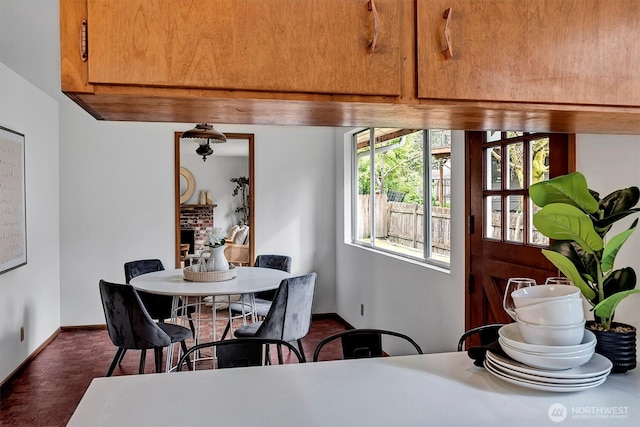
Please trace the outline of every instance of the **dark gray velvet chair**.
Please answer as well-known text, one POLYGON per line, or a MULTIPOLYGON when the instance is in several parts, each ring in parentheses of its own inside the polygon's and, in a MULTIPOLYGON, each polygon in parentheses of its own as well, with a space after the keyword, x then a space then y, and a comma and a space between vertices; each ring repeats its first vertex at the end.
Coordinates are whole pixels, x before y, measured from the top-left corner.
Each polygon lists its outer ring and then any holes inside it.
MULTIPOLYGON (((155 354, 155 366, 156 372, 162 372, 162 364, 163 348, 180 341, 183 352, 187 352, 185 340, 192 337, 192 332, 187 328, 173 324, 157 323, 150 317, 135 289, 130 284, 118 284, 100 280, 99 288, 109 336, 112 342, 118 349, 108 370, 106 376, 111 376, 116 366, 121 361, 125 351, 129 349, 141 350, 139 373, 144 373, 144 368, 147 349, 153 349, 155 354)), ((191 360, 186 360, 191 370, 191 360)))
POLYGON ((478 337, 480 341, 480 346, 487 345, 498 340, 498 330, 505 324, 501 323, 498 324, 489 324, 476 327, 471 329, 467 331, 460 337, 457 348, 458 351, 462 351, 464 345, 466 340, 474 336, 478 337))
MULTIPOLYGON (((172 318, 172 296, 154 294, 142 291, 137 291, 150 317, 164 323, 166 319, 172 318)), ((124 265, 125 281, 128 285, 131 279, 140 275, 152 272, 161 271, 165 269, 162 263, 159 259, 145 259, 126 262, 124 265)), ((195 328, 193 322, 192 315, 196 310, 194 306, 190 306, 184 307, 182 299, 179 299, 179 307, 183 307, 180 315, 186 315, 192 332, 195 336, 195 328)))
MULTIPOLYGON (((266 255, 257 255, 254 265, 256 267, 275 269, 290 273, 292 261, 291 256, 267 254, 266 255)), ((255 313, 259 321, 264 319, 271 306, 276 290, 270 290, 268 291, 258 292, 254 294, 254 300, 255 313)), ((251 305, 248 299, 250 295, 242 295, 241 302, 234 302, 230 304, 231 318, 245 316, 251 311, 251 305)), ((232 324, 228 323, 225 328, 222 337, 223 340, 229 331, 232 324)))
POLYGON ((238 338, 226 340, 217 341, 200 344, 192 347, 184 354, 178 364, 177 371, 181 370, 185 363, 194 352, 198 352, 206 348, 211 348, 215 350, 218 369, 239 367, 258 366, 263 366, 263 356, 268 354, 270 344, 284 346, 294 355, 298 363, 304 363, 304 359, 296 348, 288 342, 280 340, 261 338, 238 338))
POLYGON ((331 335, 319 342, 314 352, 313 361, 315 362, 319 360, 320 354, 325 345, 339 339, 341 342, 344 359, 352 359, 382 357, 384 354, 382 347, 382 336, 385 335, 398 337, 410 343, 415 349, 418 354, 423 354, 422 350, 418 344, 411 338, 404 334, 393 331, 378 329, 351 329, 331 335))
MULTIPOLYGON (((305 361, 304 351, 301 340, 309 331, 311 323, 312 307, 317 275, 314 271, 305 275, 283 279, 277 290, 269 311, 262 321, 255 322, 237 329, 234 334, 237 338, 250 337, 276 339, 288 342, 296 341, 301 355, 305 361)), ((278 361, 282 363, 281 346, 278 346, 278 361)))

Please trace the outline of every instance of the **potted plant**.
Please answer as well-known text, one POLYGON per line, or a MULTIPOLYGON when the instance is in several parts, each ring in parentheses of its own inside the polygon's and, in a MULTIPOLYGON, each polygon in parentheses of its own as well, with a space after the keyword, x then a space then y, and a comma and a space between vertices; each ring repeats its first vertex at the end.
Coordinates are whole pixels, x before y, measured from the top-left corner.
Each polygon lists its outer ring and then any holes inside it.
POLYGON ((241 197, 240 206, 235 209, 235 212, 240 214, 241 218, 238 225, 242 226, 248 224, 249 218, 249 178, 244 176, 239 177, 231 178, 230 181, 236 184, 236 185, 232 193, 234 197, 240 194, 241 197))
POLYGON ((592 307, 595 321, 586 323, 598 338, 596 351, 608 357, 614 364, 613 372, 623 372, 636 367, 636 329, 632 326, 613 321, 616 308, 624 298, 634 293, 639 293, 640 289, 636 289, 636 273, 630 266, 614 270, 614 261, 620 249, 636 228, 639 219, 634 220, 628 229, 610 238, 606 238, 614 223, 640 210, 634 207, 640 199, 640 190, 635 186, 616 190, 602 199, 597 192, 589 189, 585 178, 579 171, 534 184, 529 189, 531 200, 542 209, 533 215, 533 222, 538 231, 553 241, 550 249, 542 249, 543 255, 580 289, 582 294, 592 307))

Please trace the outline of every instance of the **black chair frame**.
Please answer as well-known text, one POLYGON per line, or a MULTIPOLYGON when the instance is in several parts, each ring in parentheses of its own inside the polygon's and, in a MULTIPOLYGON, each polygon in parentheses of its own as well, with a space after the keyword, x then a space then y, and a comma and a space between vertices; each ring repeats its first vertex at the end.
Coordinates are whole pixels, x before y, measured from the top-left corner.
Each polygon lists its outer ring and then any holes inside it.
MULTIPOLYGON (((193 346, 184 353, 178 363, 176 372, 180 372, 185 361, 189 367, 190 355, 194 353, 206 348, 215 348, 217 350, 218 365, 218 369, 253 366, 262 366, 270 364, 267 360, 270 360, 269 347, 270 343, 280 348, 284 345, 296 357, 299 363, 306 363, 298 349, 290 343, 281 340, 262 338, 237 338, 204 343, 193 346), (226 347, 238 349, 243 357, 239 359, 225 359, 225 354, 222 350, 226 347), (264 349, 264 365, 262 357, 264 349)), ((278 363, 283 364, 282 359, 278 363)))
POLYGON ((313 357, 313 361, 317 363, 322 348, 327 344, 338 339, 342 341, 343 355, 345 359, 380 357, 384 355, 381 346, 381 340, 383 335, 388 335, 398 337, 407 341, 413 346, 418 354, 423 354, 421 347, 410 337, 404 334, 394 331, 379 329, 349 329, 344 331, 334 334, 320 341, 316 347, 313 357))
POLYGON ((498 334, 498 330, 506 324, 500 323, 490 324, 475 327, 465 332, 460 338, 458 342, 457 351, 462 351, 464 345, 466 340, 470 337, 478 334, 480 339, 480 345, 486 345, 492 342, 497 340, 498 334))

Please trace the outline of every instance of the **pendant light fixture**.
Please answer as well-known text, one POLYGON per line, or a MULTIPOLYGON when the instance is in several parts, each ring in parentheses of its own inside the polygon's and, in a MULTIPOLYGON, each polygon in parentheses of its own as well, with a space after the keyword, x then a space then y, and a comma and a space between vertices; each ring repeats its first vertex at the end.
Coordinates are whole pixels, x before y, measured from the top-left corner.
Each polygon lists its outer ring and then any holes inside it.
POLYGON ((189 139, 197 140, 199 146, 196 150, 197 154, 202 156, 204 162, 207 156, 213 154, 213 150, 210 145, 210 143, 223 143, 227 142, 226 136, 222 133, 214 129, 213 126, 207 123, 198 123, 194 128, 184 132, 181 136, 181 139, 189 139))

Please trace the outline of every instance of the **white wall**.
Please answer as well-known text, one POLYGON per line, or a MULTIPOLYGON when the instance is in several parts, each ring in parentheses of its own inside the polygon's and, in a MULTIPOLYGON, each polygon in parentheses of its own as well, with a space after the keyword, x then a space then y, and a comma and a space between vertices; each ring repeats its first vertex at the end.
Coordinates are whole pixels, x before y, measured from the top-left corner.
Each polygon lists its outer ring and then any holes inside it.
POLYGON ((0 125, 25 135, 26 218, 27 234, 27 264, 0 275, 0 380, 4 379, 57 329, 60 323, 60 239, 59 222, 58 107, 56 101, 0 62, 0 125), (23 325, 25 330, 25 340, 20 342, 20 329, 23 325))
MULTIPOLYGON (((194 124, 114 122, 98 122, 73 104, 64 103, 61 113, 61 149, 60 172, 61 194, 61 284, 62 326, 104 324, 104 318, 97 289, 99 279, 124 282, 123 265, 126 261, 143 258, 160 258, 167 268, 174 263, 174 219, 173 132, 188 129, 194 124)), ((255 193, 255 233, 256 253, 284 253, 293 256, 293 274, 318 271, 318 289, 314 310, 319 311, 334 311, 333 289, 334 243, 333 234, 319 232, 325 228, 334 229, 333 175, 324 176, 324 171, 333 168, 332 129, 320 128, 215 125, 219 131, 254 133, 256 142, 255 157, 256 188, 255 193), (319 172, 311 173, 307 169, 311 163, 319 166, 319 172)))
MULTIPOLYGON (((618 189, 633 186, 640 186, 640 135, 586 135, 577 135, 577 156, 576 161, 578 170, 584 174, 591 189, 599 192, 602 197, 618 189)), ((621 249, 616 258, 615 268, 633 267, 640 281, 640 232, 636 229, 635 233, 630 237, 621 249)), ((635 294, 624 299, 617 308, 614 320, 619 322, 628 323, 640 329, 640 294, 635 294)), ((619 221, 609 233, 610 238, 628 228, 635 218, 640 218, 640 213, 619 221)), ((640 284, 635 287, 640 288, 640 284)))
MULTIPOLYGON (((336 163, 341 169, 336 185, 337 204, 336 208, 337 300, 338 313, 355 327, 368 327, 390 329, 407 334, 416 340, 425 352, 449 351, 454 349, 458 338, 464 332, 464 228, 464 164, 464 132, 458 131, 452 133, 452 218, 451 273, 390 256, 349 244, 350 198, 349 178, 350 162, 350 134, 347 130, 336 131, 336 163), (364 317, 360 313, 360 304, 364 304, 364 317)), ((400 343, 394 343, 400 353, 407 348, 400 343)), ((392 353, 397 349, 389 348, 392 353)))

